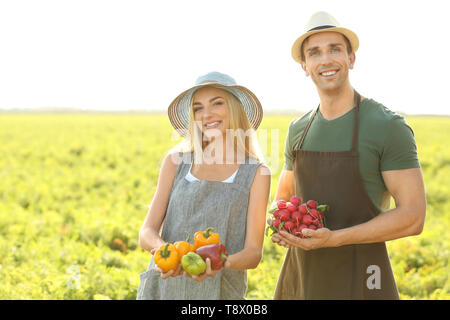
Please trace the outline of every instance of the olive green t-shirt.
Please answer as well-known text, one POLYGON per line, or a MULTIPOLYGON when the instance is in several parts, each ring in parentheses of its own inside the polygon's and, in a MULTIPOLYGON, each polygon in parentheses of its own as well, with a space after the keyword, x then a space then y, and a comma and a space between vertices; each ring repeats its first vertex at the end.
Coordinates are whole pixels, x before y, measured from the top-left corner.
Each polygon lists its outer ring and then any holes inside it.
MULTIPOLYGON (((420 167, 413 131, 402 116, 390 110, 372 99, 365 98, 360 102, 358 151, 360 172, 363 183, 370 198, 379 211, 386 211, 390 204, 390 197, 381 175, 381 171, 395 170, 420 167)), ((330 121, 325 119, 320 112, 317 113, 307 133, 301 149, 309 151, 326 151, 330 152, 350 150, 354 125, 355 107, 344 115, 330 121)), ((312 110, 301 117, 291 121, 285 144, 285 157, 284 170, 292 170, 292 152, 297 145, 313 111, 312 110)))

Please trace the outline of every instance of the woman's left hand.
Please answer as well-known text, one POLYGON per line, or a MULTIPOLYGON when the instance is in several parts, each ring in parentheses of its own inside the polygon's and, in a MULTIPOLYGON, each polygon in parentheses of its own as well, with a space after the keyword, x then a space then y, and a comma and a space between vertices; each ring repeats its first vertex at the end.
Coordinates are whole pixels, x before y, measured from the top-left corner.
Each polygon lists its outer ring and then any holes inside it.
POLYGON ((227 258, 225 262, 223 267, 219 269, 213 270, 211 267, 211 260, 208 258, 206 258, 206 271, 203 273, 199 275, 191 275, 185 271, 184 270, 184 275, 198 282, 201 282, 208 277, 213 277, 219 272, 225 268, 229 268, 230 267, 230 263, 227 258))

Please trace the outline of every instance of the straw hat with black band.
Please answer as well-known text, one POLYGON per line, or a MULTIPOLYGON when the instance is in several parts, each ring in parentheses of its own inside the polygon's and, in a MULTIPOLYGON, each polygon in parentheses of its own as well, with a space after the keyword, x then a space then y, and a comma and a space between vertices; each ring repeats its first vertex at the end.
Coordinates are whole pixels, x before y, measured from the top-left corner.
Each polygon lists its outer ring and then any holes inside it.
POLYGON ((299 63, 302 63, 302 56, 301 51, 303 42, 310 36, 317 33, 326 32, 336 32, 340 33, 346 37, 349 41, 353 52, 356 52, 359 46, 359 40, 356 34, 352 31, 346 28, 340 26, 339 22, 332 16, 329 13, 321 11, 316 13, 312 15, 307 24, 305 28, 305 33, 297 39, 294 43, 292 47, 292 55, 293 59, 299 63))
POLYGON ((262 120, 263 112, 261 104, 255 94, 243 86, 237 85, 235 80, 229 76, 225 74, 217 72, 212 72, 199 77, 192 88, 184 91, 173 100, 168 109, 168 116, 172 125, 181 136, 186 136, 188 131, 190 115, 190 111, 193 94, 199 89, 206 86, 210 86, 228 91, 236 97, 241 103, 251 125, 253 129, 257 130, 262 120))

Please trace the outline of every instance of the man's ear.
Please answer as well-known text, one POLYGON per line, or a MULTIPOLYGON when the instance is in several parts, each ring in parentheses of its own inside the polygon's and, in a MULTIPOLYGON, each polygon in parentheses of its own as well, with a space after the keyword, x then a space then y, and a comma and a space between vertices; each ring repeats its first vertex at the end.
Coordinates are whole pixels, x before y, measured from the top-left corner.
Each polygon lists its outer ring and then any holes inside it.
POLYGON ((310 74, 307 69, 306 66, 305 62, 302 61, 301 64, 302 68, 304 71, 307 77, 310 75, 310 74))
POLYGON ((349 69, 353 69, 356 58, 355 54, 353 51, 349 56, 349 69))

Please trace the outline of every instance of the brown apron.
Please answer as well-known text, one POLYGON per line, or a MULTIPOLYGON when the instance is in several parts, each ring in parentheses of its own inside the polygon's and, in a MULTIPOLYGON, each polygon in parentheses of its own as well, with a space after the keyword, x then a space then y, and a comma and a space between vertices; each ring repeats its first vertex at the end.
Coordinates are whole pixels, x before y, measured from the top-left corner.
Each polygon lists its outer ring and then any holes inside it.
MULTIPOLYGON (((311 250, 307 251, 299 248, 292 247, 288 249, 277 284, 275 291, 274 299, 399 299, 398 292, 389 259, 385 242, 366 244, 357 244, 311 250)), ((297 147, 293 151, 294 159, 293 166, 295 181, 295 194, 300 196, 304 201, 312 199, 321 204, 328 204, 330 209, 325 215, 325 226, 331 230, 346 228, 366 222, 376 216, 378 212, 365 190, 359 171, 358 158, 358 126, 360 95, 354 91, 356 109, 351 151, 333 152, 306 151, 300 149, 311 124, 319 108, 311 116, 297 147)))

